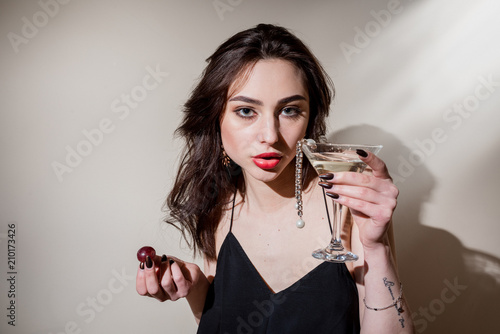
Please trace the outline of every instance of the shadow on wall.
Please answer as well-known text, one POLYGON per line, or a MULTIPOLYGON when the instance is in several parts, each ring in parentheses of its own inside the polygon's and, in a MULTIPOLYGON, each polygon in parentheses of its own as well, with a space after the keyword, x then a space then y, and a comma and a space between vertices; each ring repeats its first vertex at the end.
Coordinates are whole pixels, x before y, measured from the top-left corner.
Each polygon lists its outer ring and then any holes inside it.
POLYGON ((398 138, 373 126, 361 125, 347 128, 333 134, 328 140, 340 143, 368 143, 385 145, 379 155, 386 163, 400 191, 397 208, 394 217, 398 266, 406 297, 410 305, 417 333, 435 334, 450 333, 500 333, 500 322, 497 318, 500 307, 500 259, 483 253, 465 248, 455 236, 445 230, 424 226, 420 220, 420 211, 424 202, 428 200, 437 181, 424 164, 405 170, 401 158, 407 159, 411 152, 398 138), (406 171, 404 178, 399 178, 401 170, 406 171))

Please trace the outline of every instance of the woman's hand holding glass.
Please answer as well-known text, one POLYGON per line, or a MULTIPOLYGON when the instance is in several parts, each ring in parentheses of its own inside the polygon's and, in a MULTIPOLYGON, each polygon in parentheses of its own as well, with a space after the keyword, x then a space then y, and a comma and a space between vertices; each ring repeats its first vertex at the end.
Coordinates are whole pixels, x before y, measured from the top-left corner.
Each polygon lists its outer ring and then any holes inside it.
POLYGON ((361 160, 367 164, 369 168, 363 173, 347 172, 343 172, 335 173, 334 177, 330 180, 324 180, 321 182, 328 182, 332 184, 331 189, 325 189, 327 193, 331 197, 337 202, 349 207, 354 220, 358 227, 360 240, 365 250, 379 246, 383 244, 387 245, 386 238, 393 213, 396 207, 399 192, 397 188, 393 183, 386 166, 384 162, 374 154, 367 152, 367 157, 360 156, 361 160))

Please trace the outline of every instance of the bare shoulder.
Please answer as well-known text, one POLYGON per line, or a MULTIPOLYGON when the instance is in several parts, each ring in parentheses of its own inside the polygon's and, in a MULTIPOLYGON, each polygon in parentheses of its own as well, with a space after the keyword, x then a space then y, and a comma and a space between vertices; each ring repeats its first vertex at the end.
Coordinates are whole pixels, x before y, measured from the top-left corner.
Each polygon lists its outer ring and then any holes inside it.
POLYGON ((204 260, 204 270, 205 274, 210 281, 212 281, 216 271, 217 261, 221 246, 230 230, 231 218, 231 213, 232 209, 229 205, 229 207, 225 208, 222 214, 221 220, 218 225, 217 230, 215 234, 216 259, 208 259, 205 255, 204 260))
POLYGON ((204 257, 204 273, 210 283, 212 282, 215 276, 216 270, 216 260, 214 260, 208 259, 205 255, 204 257))

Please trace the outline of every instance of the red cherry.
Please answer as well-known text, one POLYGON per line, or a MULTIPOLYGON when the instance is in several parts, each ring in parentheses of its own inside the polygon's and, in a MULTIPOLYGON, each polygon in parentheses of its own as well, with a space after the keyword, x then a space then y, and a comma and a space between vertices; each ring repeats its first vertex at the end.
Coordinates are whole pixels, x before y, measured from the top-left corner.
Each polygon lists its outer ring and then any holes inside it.
POLYGON ((137 253, 137 257, 140 262, 145 262, 148 255, 152 260, 155 260, 156 252, 154 248, 149 246, 145 246, 141 248, 140 248, 137 253))

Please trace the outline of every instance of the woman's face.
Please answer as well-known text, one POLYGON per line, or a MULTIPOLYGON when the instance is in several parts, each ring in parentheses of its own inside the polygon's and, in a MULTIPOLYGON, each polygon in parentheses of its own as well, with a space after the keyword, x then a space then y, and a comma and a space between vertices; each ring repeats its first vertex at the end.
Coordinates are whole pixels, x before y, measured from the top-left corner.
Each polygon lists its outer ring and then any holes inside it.
POLYGON ((288 167, 295 156, 296 142, 305 136, 309 118, 309 98, 302 74, 294 65, 287 61, 276 59, 258 61, 241 85, 229 88, 231 94, 228 98, 221 122, 221 136, 223 145, 226 152, 231 159, 241 166, 247 178, 252 178, 265 182, 273 181, 288 167))

